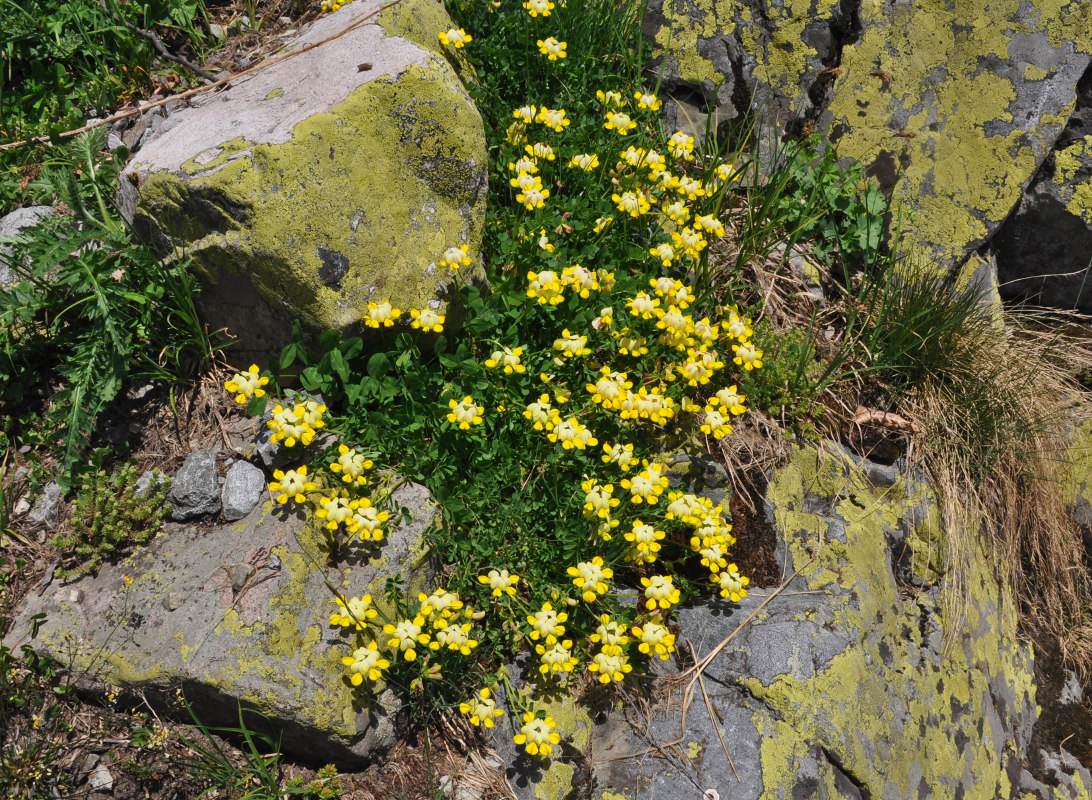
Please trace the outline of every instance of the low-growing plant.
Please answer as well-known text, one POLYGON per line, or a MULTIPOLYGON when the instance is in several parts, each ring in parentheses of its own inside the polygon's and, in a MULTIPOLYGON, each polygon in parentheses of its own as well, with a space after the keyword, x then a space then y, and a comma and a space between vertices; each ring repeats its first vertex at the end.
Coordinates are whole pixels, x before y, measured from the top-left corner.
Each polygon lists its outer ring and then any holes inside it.
MULTIPOLYGON (((755 297, 742 270, 710 268, 710 249, 748 230, 746 264, 814 221, 791 218, 759 184, 787 186, 783 173, 759 177, 750 152, 723 152, 710 135, 702 145, 687 131, 665 132, 660 119, 661 97, 640 82, 639 3, 528 0, 521 8, 471 1, 453 7, 461 28, 436 32, 445 47, 469 51, 483 81, 476 89, 490 135, 493 188, 483 247, 489 286, 469 284, 470 242, 455 242, 421 259, 451 276, 447 294, 461 306, 462 327, 452 330, 444 313, 430 307, 402 309, 377 297, 362 320, 370 339, 327 333, 313 354, 298 340, 275 363, 283 379, 291 366, 308 396, 262 397, 270 383, 256 365, 231 377, 225 388, 255 415, 274 405, 267 425, 294 467, 276 471, 269 486, 276 503, 308 513, 326 530, 330 558, 368 557, 380 549, 396 519, 377 475, 393 473, 428 486, 443 515, 428 541, 446 562, 436 584, 414 595, 392 580, 383 598, 332 596, 330 623, 341 631, 345 678, 367 703, 384 683, 401 691, 423 715, 434 709, 463 713, 475 725, 490 727, 505 711, 497 701, 503 695, 516 718, 516 742, 532 756, 549 757, 560 742, 552 719, 535 709, 536 696, 577 688, 580 673, 608 687, 675 651, 671 610, 686 599, 716 594, 733 604, 747 596, 748 579, 730 557, 734 539, 727 509, 668 483, 672 461, 679 451, 711 449, 749 408, 742 382, 766 368, 751 318, 729 299, 755 297), (736 225, 752 192, 775 217, 736 225), (524 685, 503 667, 519 652, 531 653, 524 685), (341 440, 314 455, 319 431, 332 432, 341 440)), ((800 386, 824 369, 801 339, 786 340, 778 370, 800 386)), ((819 187, 811 191, 815 216, 828 196, 819 187)))
POLYGON ((50 216, 12 239, 13 252, 6 261, 16 283, 0 294, 0 409, 20 408, 36 392, 52 392, 45 420, 55 443, 63 487, 68 488, 72 469, 83 454, 96 419, 129 377, 184 379, 214 351, 192 303, 197 286, 184 260, 162 259, 133 237, 110 203, 124 159, 124 152, 105 152, 106 130, 100 128, 75 137, 42 171, 37 181, 59 200, 68 213, 50 216))
POLYGON ((57 534, 52 541, 53 546, 64 552, 65 563, 55 571, 59 578, 75 577, 95 571, 101 563, 110 559, 128 547, 145 543, 159 532, 163 518, 170 508, 163 504, 169 490, 169 479, 157 472, 153 473, 152 482, 142 494, 136 487, 137 476, 134 464, 124 464, 112 475, 101 469, 85 472, 76 498, 71 521, 71 530, 57 534))
MULTIPOLYGON (((6 644, 0 641, 0 718, 5 721, 0 727, 0 796, 44 800, 53 797, 57 789, 57 764, 64 753, 62 732, 70 728, 65 711, 74 701, 74 693, 65 678, 60 663, 48 656, 38 655, 29 643, 6 644)), ((10 599, 6 593, 11 577, 26 566, 20 559, 12 563, 5 563, 0 571, 0 637, 6 634, 10 618, 10 599)), ((44 614, 31 618, 30 640, 36 636, 44 614)))
POLYGON ((251 709, 238 708, 238 726, 207 727, 194 713, 192 707, 186 702, 186 707, 195 726, 201 734, 200 738, 179 737, 183 744, 194 752, 193 756, 178 760, 178 765, 205 787, 198 798, 219 797, 223 793, 233 800, 281 800, 295 791, 282 791, 280 785, 281 757, 279 742, 269 735, 252 730, 246 721, 245 714, 265 719, 264 715, 251 709), (238 759, 220 742, 220 737, 230 737, 240 743, 238 759))
POLYGON ((304 798, 308 800, 338 800, 342 795, 342 788, 337 769, 333 764, 327 764, 318 770, 316 777, 309 781, 300 776, 289 779, 286 784, 286 793, 304 798))

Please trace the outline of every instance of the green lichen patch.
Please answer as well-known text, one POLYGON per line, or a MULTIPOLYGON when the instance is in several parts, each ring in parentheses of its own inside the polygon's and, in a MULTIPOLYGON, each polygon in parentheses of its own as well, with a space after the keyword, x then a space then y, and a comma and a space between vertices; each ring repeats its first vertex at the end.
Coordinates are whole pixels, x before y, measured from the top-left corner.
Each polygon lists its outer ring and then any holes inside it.
MULTIPOLYGON (((857 469, 839 457, 797 449, 789 466, 776 473, 768 491, 796 564, 805 566, 802 573, 811 589, 850 590, 852 601, 841 606, 839 626, 854 631, 858 639, 813 678, 799 680, 785 673, 767 684, 744 675, 740 683, 769 710, 753 718, 763 737, 761 754, 766 798, 790 797, 799 769, 814 756, 816 744, 836 757, 834 762, 819 762, 819 782, 834 782, 834 767, 854 777, 872 796, 1007 797, 1007 762, 1018 749, 1016 728, 1035 712, 1030 652, 1017 639, 1015 607, 998 585, 982 548, 977 549, 969 571, 972 601, 950 649, 943 648, 945 618, 937 591, 903 598, 897 590, 884 541, 884 531, 920 505, 925 487, 909 487, 901 478, 895 493, 870 489, 857 469), (824 547, 816 535, 823 528, 816 516, 802 510, 809 495, 826 499, 845 526, 847 541, 839 548, 824 547)), ((932 518, 911 521, 924 540, 933 541, 944 534, 932 518)))

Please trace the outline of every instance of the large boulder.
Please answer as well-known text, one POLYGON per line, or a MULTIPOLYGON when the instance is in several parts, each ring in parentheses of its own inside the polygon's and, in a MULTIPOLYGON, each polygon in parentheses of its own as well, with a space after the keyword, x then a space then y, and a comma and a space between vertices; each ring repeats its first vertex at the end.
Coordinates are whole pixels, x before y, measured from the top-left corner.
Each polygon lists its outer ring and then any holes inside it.
POLYGON ((1018 615, 1010 596, 998 586, 989 557, 979 548, 968 573, 970 601, 961 615, 949 616, 938 583, 944 537, 933 491, 925 484, 838 452, 796 449, 789 463, 771 476, 765 514, 778 535, 778 560, 786 575, 800 574, 771 600, 772 587, 756 587, 739 605, 718 600, 679 609, 676 660, 652 665, 658 677, 619 694, 595 689, 580 703, 548 696, 535 705, 553 715, 568 738, 556 759, 548 763, 522 756, 510 745, 507 719, 493 744, 508 762, 507 777, 521 800, 579 796, 606 800, 633 796, 688 800, 713 789, 723 798, 828 798, 1015 797, 1037 712, 1031 647, 1017 634, 1018 615), (732 637, 701 673, 709 705, 691 667, 691 648, 700 660, 732 637))
MULTIPOLYGON (((459 76, 468 72, 456 54, 441 47, 437 34, 453 26, 439 0, 407 0, 363 22, 383 4, 371 0, 352 3, 318 20, 288 51, 288 55, 332 37, 358 21, 362 24, 303 53, 234 80, 226 90, 197 95, 189 106, 175 110, 125 170, 121 189, 123 211, 140 233, 175 247, 192 260, 209 285, 198 299, 207 321, 241 338, 234 352, 241 359, 257 358, 286 344, 291 319, 301 318, 309 328, 343 330, 359 321, 369 301, 442 310, 450 298, 451 275, 435 263, 447 248, 467 243, 476 257, 484 220, 487 162, 483 123, 459 76)), ((476 264, 462 269, 462 280, 469 280, 480 268, 476 264)))
MULTIPOLYGON (((239 704, 265 714, 286 750, 306 760, 356 766, 397 741, 395 724, 402 705, 392 690, 353 689, 340 659, 350 652, 350 639, 328 624, 335 590, 347 597, 371 593, 378 607, 391 611, 383 598, 386 578, 399 575, 408 590, 427 590, 430 569, 421 535, 435 520, 435 508, 423 486, 403 482, 389 497, 394 519, 405 508, 410 521, 394 526, 382 544, 332 565, 321 524, 267 503, 236 524, 204 529, 171 523, 148 545, 117 564, 104 565, 94 574, 66 586, 55 582, 41 595, 30 594, 16 616, 6 643, 25 641, 35 613, 46 615, 33 646, 64 663, 82 689, 95 695, 113 690, 170 707, 180 687, 197 716, 208 725, 237 725, 239 704)), ((248 725, 260 718, 248 715, 248 725)))
POLYGON ((1092 283, 1089 279, 1089 254, 1092 250, 1092 70, 1088 70, 1079 85, 1077 106, 1052 154, 1042 165, 1013 213, 996 236, 994 244, 997 255, 999 278, 1004 296, 1038 304, 1092 313, 1092 283))
POLYGON ((753 109, 795 131, 818 130, 840 156, 861 161, 891 195, 896 214, 901 213, 901 245, 922 260, 956 266, 991 237, 1019 201, 1022 192, 1048 154, 1074 109, 1077 83, 1089 65, 1092 48, 1092 18, 1087 4, 1045 0, 1004 0, 985 7, 975 4, 770 0, 759 14, 753 4, 739 0, 702 0, 686 4, 670 0, 652 0, 646 28, 669 91, 714 102, 726 118, 753 109))

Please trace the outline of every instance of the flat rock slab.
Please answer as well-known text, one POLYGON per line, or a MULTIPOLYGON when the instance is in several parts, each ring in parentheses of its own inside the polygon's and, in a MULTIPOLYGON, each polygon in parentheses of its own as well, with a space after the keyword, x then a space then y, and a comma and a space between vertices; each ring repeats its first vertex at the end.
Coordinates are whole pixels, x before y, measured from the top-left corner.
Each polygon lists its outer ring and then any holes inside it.
POLYGON ((383 543, 335 565, 328 564, 322 529, 298 515, 267 503, 238 523, 208 530, 171 523, 147 547, 70 585, 52 584, 41 597, 32 593, 19 611, 7 642, 24 642, 33 614, 46 614, 34 646, 69 666, 81 686, 94 693, 112 685, 168 704, 176 689, 181 687, 196 713, 209 724, 236 724, 238 702, 261 711, 274 723, 286 749, 318 762, 333 761, 346 766, 362 763, 373 752, 395 742, 393 722, 401 706, 388 691, 377 699, 350 686, 340 659, 349 652, 348 639, 328 625, 329 614, 335 610, 333 588, 352 597, 371 592, 380 606, 386 577, 400 574, 412 590, 423 588, 429 571, 420 545, 422 534, 434 521, 435 509, 425 488, 405 482, 391 494, 391 509, 408 509, 411 520, 393 529, 383 543))

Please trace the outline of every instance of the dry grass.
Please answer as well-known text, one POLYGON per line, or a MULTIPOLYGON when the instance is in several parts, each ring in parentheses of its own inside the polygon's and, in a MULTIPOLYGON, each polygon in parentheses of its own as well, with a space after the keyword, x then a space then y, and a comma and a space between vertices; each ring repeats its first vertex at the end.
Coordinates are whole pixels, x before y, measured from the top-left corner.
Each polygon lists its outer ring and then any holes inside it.
POLYGON ((1072 431, 1088 416, 1092 398, 1073 376, 1092 369, 1092 344, 1085 340, 1030 324, 1007 314, 1004 333, 997 328, 971 328, 963 334, 976 340, 949 369, 913 389, 902 400, 902 408, 922 429, 911 450, 911 460, 925 469, 937 492, 948 540, 947 607, 952 622, 962 616, 970 589, 967 580, 974 551, 982 538, 998 575, 1012 591, 1029 627, 1057 639, 1066 662, 1086 673, 1092 665, 1092 627, 1086 613, 1092 609, 1092 587, 1081 536, 1072 516, 1068 494, 1072 431))

